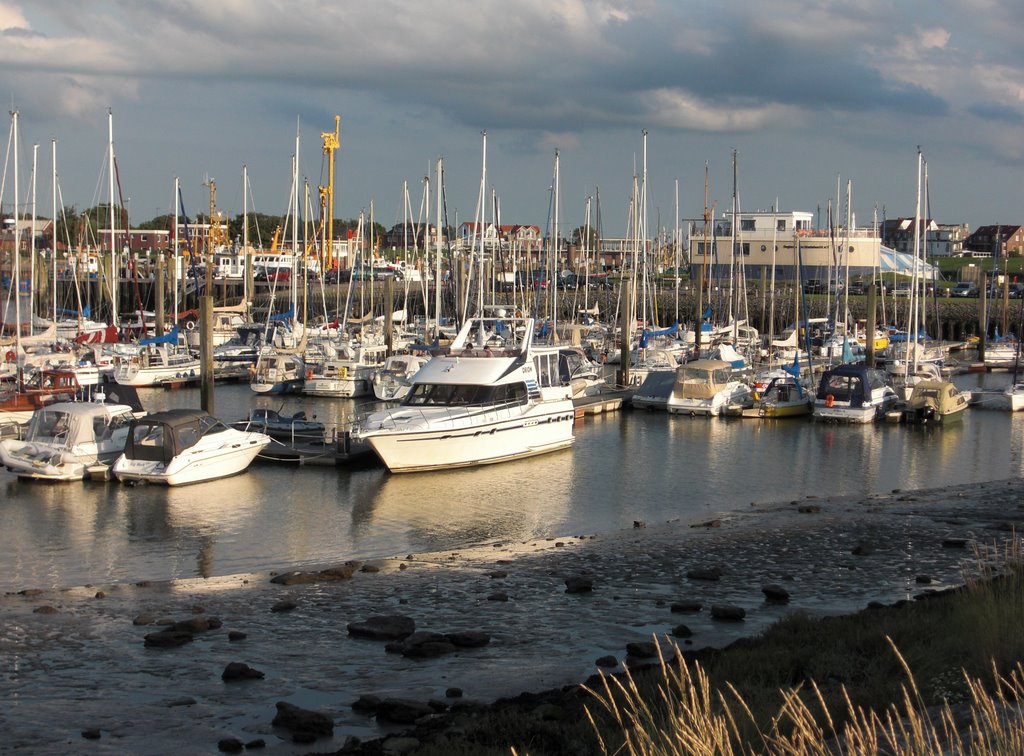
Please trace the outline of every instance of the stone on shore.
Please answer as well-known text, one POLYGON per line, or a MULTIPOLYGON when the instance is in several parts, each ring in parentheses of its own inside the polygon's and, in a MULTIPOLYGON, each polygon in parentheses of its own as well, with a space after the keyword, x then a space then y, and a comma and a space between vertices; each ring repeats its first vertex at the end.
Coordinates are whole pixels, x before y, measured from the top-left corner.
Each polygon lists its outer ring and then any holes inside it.
POLYGON ((746 612, 742 607, 731 605, 724 605, 713 605, 711 608, 711 615, 713 619, 725 621, 744 621, 746 612))
POLYGON ((593 590, 593 581, 591 578, 582 576, 574 576, 565 579, 566 589, 565 593, 574 594, 589 592, 593 590))
POLYGON ((381 701, 376 710, 376 719, 401 724, 411 724, 422 717, 431 715, 435 713, 429 705, 409 699, 395 698, 388 698, 381 701))
POLYGON ((415 632, 415 622, 412 618, 402 615, 374 615, 360 622, 352 622, 347 625, 347 630, 350 636, 375 640, 400 640, 406 638, 415 632))
POLYGON ((687 572, 687 578, 700 581, 718 581, 721 577, 723 573, 720 568, 715 567, 713 568, 696 568, 692 569, 687 572))
POLYGON ((788 603, 790 599, 790 593, 784 588, 776 584, 769 584, 762 587, 762 592, 769 603, 788 603))
POLYGON ((321 582, 337 581, 351 578, 354 573, 360 568, 361 562, 350 561, 337 566, 318 571, 297 571, 279 574, 271 578, 270 583, 289 586, 321 582))
POLYGON ((332 719, 323 713, 302 708, 285 701, 276 702, 277 713, 272 721, 272 725, 286 729, 294 733, 308 733, 318 736, 322 735, 327 736, 333 735, 334 725, 332 719))
POLYGON ((225 668, 221 677, 224 682, 242 680, 263 679, 265 673, 241 662, 229 662, 225 668))

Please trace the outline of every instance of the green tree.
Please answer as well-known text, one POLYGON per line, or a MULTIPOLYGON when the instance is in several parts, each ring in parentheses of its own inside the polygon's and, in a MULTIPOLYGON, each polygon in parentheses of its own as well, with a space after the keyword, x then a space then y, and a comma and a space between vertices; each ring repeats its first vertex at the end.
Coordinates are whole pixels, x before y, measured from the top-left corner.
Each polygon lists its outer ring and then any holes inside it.
POLYGON ((600 238, 596 230, 591 226, 584 225, 574 229, 571 236, 572 244, 581 249, 585 247, 591 250, 595 250, 599 248, 600 238))

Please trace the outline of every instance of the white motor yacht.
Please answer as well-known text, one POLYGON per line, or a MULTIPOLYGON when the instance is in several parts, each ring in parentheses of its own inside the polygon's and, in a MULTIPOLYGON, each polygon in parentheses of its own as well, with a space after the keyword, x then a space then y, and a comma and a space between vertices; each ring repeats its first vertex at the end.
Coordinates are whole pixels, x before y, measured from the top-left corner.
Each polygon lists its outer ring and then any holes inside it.
POLYGON ((133 421, 123 453, 115 462, 112 469, 115 476, 122 481, 140 480, 173 486, 194 483, 234 475, 245 470, 261 450, 271 442, 270 436, 258 432, 235 430, 202 410, 178 409, 155 413, 133 421))
POLYGON ((869 423, 881 418, 895 405, 899 398, 893 387, 887 383, 884 372, 861 363, 840 364, 824 372, 820 380, 815 399, 814 416, 824 420, 852 423, 869 423))
POLYGON ((752 395, 750 386, 736 375, 731 363, 720 360, 700 359, 680 366, 677 370, 673 388, 667 399, 665 409, 670 413, 694 415, 717 416, 723 414, 726 408, 734 405, 743 406, 752 404, 752 395))
POLYGON ((392 473, 454 468, 503 462, 566 448, 573 443, 574 410, 569 382, 560 377, 558 345, 542 346, 534 342, 534 319, 526 318, 480 317, 466 321, 448 350, 433 358, 416 373, 410 392, 398 407, 375 412, 358 422, 352 432, 353 439, 367 442, 392 473))
POLYGON ((87 477, 90 466, 110 463, 123 452, 131 422, 137 417, 131 406, 120 404, 107 404, 87 402, 57 402, 36 410, 32 417, 24 440, 8 439, 0 441, 0 463, 20 477, 56 481, 80 480, 87 477))
POLYGON ((387 358, 380 370, 375 373, 372 380, 374 395, 378 400, 395 402, 400 401, 407 395, 412 385, 412 379, 416 374, 430 359, 424 356, 411 354, 396 354, 387 358))
POLYGON ((373 383, 374 377, 387 358, 387 347, 384 343, 376 344, 361 343, 350 346, 343 346, 335 357, 330 357, 314 364, 307 364, 304 384, 302 390, 305 395, 331 397, 356 398, 373 394, 373 383))

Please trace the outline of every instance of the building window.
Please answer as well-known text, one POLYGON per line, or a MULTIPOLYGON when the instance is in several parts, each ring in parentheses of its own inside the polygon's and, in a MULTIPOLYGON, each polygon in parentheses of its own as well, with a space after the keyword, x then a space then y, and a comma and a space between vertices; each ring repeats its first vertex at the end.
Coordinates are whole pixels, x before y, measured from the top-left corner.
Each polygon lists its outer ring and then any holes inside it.
POLYGON ((777 219, 776 231, 785 231, 787 223, 785 219, 777 219))
POLYGON ((755 220, 751 218, 741 218, 741 231, 755 231, 755 220))

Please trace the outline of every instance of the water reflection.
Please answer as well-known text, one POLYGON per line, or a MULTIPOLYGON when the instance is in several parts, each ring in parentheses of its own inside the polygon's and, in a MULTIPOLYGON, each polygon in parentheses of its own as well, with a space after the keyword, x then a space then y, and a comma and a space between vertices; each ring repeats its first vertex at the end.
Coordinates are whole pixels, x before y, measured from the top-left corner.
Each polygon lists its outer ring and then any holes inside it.
MULTIPOLYGON (((0 545, 7 569, 0 580, 4 589, 219 575, 460 548, 487 541, 522 541, 630 528, 635 519, 654 523, 680 518, 697 521, 759 501, 787 501, 808 495, 865 494, 1001 478, 1021 474, 1024 414, 969 410, 961 423, 932 430, 893 425, 839 426, 800 421, 722 421, 633 411, 593 417, 577 427, 572 449, 519 462, 441 473, 391 475, 378 466, 338 467, 255 465, 242 476, 179 488, 101 484, 42 485, 21 482, 1 472, 0 545)), ((245 385, 218 387, 217 414, 226 419, 242 418, 259 402, 288 413, 301 410, 328 422, 345 423, 358 411, 352 401, 256 398, 245 385)), ((152 409, 198 405, 198 391, 152 391, 142 400, 152 409)), ((980 376, 984 382, 1006 383, 1004 376, 980 376)))
POLYGON ((463 545, 496 540, 524 540, 548 534, 569 520, 568 513, 573 501, 575 460, 573 450, 565 450, 535 458, 486 467, 408 475, 389 475, 382 478, 372 498, 372 508, 364 513, 373 519, 352 523, 363 531, 380 528, 390 531, 404 529, 411 551, 445 549, 451 544, 463 545))

